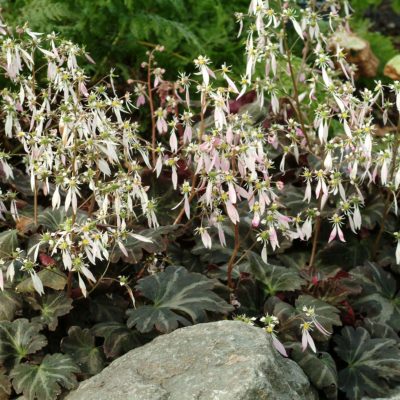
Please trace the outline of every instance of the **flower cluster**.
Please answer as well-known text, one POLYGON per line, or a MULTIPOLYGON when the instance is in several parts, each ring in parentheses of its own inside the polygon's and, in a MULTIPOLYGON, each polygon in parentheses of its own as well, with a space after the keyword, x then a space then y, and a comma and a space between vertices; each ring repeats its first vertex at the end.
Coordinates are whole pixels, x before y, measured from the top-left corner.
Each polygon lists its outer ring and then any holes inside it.
POLYGON ((285 348, 281 342, 278 339, 276 335, 275 327, 279 324, 279 321, 277 317, 273 316, 271 316, 267 314, 267 315, 261 318, 260 317, 260 322, 264 324, 265 326, 265 331, 269 334, 271 335, 273 345, 277 349, 279 353, 286 357, 288 356, 285 348))
POLYGON ((306 317, 300 325, 302 333, 302 347, 303 351, 309 346, 316 353, 316 347, 313 339, 310 333, 314 327, 321 333, 326 336, 328 336, 332 334, 324 328, 317 320, 314 307, 310 307, 304 306, 302 311, 306 317))
MULTIPOLYGON (((83 295, 87 293, 84 279, 93 284, 96 280, 89 266, 109 259, 111 250, 116 246, 126 255, 123 240, 132 232, 126 227, 132 225, 131 220, 145 219, 150 227, 159 226, 154 210, 155 201, 148 196, 148 187, 142 181, 142 168, 150 168, 148 145, 140 136, 138 123, 123 117, 133 110, 129 94, 118 97, 113 86, 112 74, 108 85, 88 87, 85 72, 78 65, 78 57, 89 57, 81 48, 70 42, 59 39, 55 34, 45 35, 33 32, 26 28, 20 30, 17 37, 8 28, 1 34, 1 47, 0 62, 12 84, 2 91, 1 107, 5 122, 4 129, 8 141, 12 141, 21 153, 4 151, 0 153, 0 167, 6 183, 15 177, 10 162, 21 157, 35 200, 34 224, 38 226, 38 213, 37 200, 39 196, 48 196, 53 209, 62 211, 70 217, 53 232, 43 232, 38 243, 28 249, 30 261, 4 256, 3 262, 13 265, 17 259, 22 265, 22 270, 29 273, 38 292, 43 293, 43 287, 37 274, 35 263, 39 253, 45 251, 61 260, 64 269, 75 274, 83 295), (82 218, 81 210, 86 210, 82 218)), ((8 212, 14 219, 18 219, 17 194, 9 190, 0 196, 0 219, 8 212)), ((139 240, 150 241, 137 234, 139 240)), ((13 274, 7 273, 8 278, 12 279, 13 274)))
MULTIPOLYGON (((321 323, 317 320, 317 316, 314 307, 303 306, 301 313, 291 318, 291 322, 297 319, 301 319, 300 329, 301 331, 301 347, 304 352, 309 346, 313 352, 317 351, 314 341, 310 333, 314 327, 321 333, 326 336, 332 335, 331 333, 325 329, 321 323)), ((264 327, 266 333, 268 333, 271 337, 273 345, 278 352, 285 357, 289 357, 284 346, 278 338, 278 331, 277 327, 279 324, 279 319, 273 315, 267 314, 259 319, 259 321, 264 327)), ((241 321, 254 326, 257 318, 253 317, 249 317, 243 314, 235 316, 235 320, 241 321)))
POLYGON ((200 223, 197 231, 205 247, 211 247, 213 232, 217 232, 221 246, 226 246, 223 224, 230 220, 233 225, 238 224, 244 210, 251 214, 253 228, 260 228, 256 239, 261 245, 261 256, 266 263, 268 247, 276 251, 283 239, 308 241, 313 235, 318 238, 322 219, 331 225, 329 240, 346 240, 343 228, 348 226, 355 235, 360 231, 362 224, 362 209, 369 186, 373 185, 386 191, 397 214, 397 196, 400 183, 399 138, 390 131, 381 139, 375 135, 374 109, 381 111, 385 123, 396 127, 389 117, 393 105, 385 96, 395 96, 398 112, 400 108, 400 83, 385 85, 378 81, 373 89, 356 90, 354 66, 347 63, 344 50, 334 38, 349 31, 347 2, 335 1, 317 6, 314 1, 301 10, 291 6, 291 1, 273 2, 251 1, 248 16, 238 15, 241 32, 247 19, 249 24, 246 40, 247 65, 246 72, 239 83, 233 81, 231 69, 224 64, 220 69, 213 69, 211 61, 205 56, 199 56, 194 62, 202 81, 201 85, 186 75, 179 82, 186 95, 185 101, 176 96, 174 100, 187 108, 177 117, 173 111, 174 103, 167 103, 157 111, 157 125, 159 133, 166 134, 169 126, 169 151, 160 145, 160 157, 164 154, 166 165, 172 169, 173 187, 177 187, 176 165, 181 161, 194 172, 192 182, 185 182, 181 189, 186 217, 191 217, 190 205, 195 199, 200 223), (303 169, 305 204, 316 203, 317 207, 305 207, 298 215, 288 215, 280 193, 284 186, 276 175, 284 176, 287 170, 287 162, 300 164, 305 155, 316 160, 303 169), (254 105, 260 108, 268 107, 269 119, 268 125, 255 123, 254 113, 232 111, 232 104, 239 101, 249 90, 255 93, 254 105), (200 96, 200 122, 188 129, 188 118, 194 114, 188 90, 189 84, 196 85, 200 96), (303 60, 295 59, 289 39, 293 41, 292 28, 304 45, 303 60), (179 153, 176 134, 178 126, 185 127, 185 133, 181 136, 182 147, 179 153), (290 80, 291 86, 287 89, 282 77, 290 80), (259 66, 264 71, 260 77, 259 66))
MULTIPOLYGON (((344 228, 348 227, 356 235, 363 224, 362 211, 369 185, 373 185, 385 191, 397 214, 397 196, 400 183, 399 138, 390 131, 381 140, 375 134, 374 110, 380 110, 386 123, 396 126, 389 117, 393 106, 386 96, 394 96, 400 108, 400 84, 396 82, 386 86, 378 81, 373 89, 356 90, 354 66, 346 62, 345 51, 334 38, 349 31, 348 20, 349 8, 347 2, 335 1, 318 5, 311 1, 305 9, 299 9, 286 0, 281 2, 251 1, 247 17, 242 13, 237 15, 241 33, 249 26, 246 38, 247 65, 244 76, 236 83, 231 68, 225 64, 218 68, 213 68, 211 59, 202 55, 194 60, 201 82, 183 73, 175 84, 163 81, 162 72, 150 63, 155 63, 152 53, 146 66, 154 80, 152 88, 163 86, 163 98, 153 117, 153 168, 159 177, 164 166, 171 171, 173 189, 180 190, 182 197, 175 208, 183 207, 175 222, 181 222, 183 216, 199 221, 196 231, 206 248, 211 248, 214 232, 222 246, 226 245, 226 227, 229 222, 235 227, 247 213, 251 215, 252 229, 256 229, 262 257, 266 263, 269 249, 276 252, 282 241, 318 239, 322 220, 332 226, 328 241, 346 241, 344 228), (288 162, 303 169, 304 189, 304 207, 297 215, 288 214, 282 196, 288 162), (236 109, 236 105, 249 93, 254 93, 253 107, 268 112, 268 123, 258 124, 255 109, 236 109), (178 171, 182 165, 192 173, 192 180, 180 183, 178 171), (293 45, 300 41, 304 43, 303 59, 293 57, 293 45), (196 87, 201 100, 193 100, 191 87, 196 87), (199 107, 197 123, 193 122, 196 103, 199 107), (305 156, 315 160, 303 168, 305 156)), ((143 94, 144 82, 135 85, 138 100, 145 96, 151 102, 152 96, 143 94)))

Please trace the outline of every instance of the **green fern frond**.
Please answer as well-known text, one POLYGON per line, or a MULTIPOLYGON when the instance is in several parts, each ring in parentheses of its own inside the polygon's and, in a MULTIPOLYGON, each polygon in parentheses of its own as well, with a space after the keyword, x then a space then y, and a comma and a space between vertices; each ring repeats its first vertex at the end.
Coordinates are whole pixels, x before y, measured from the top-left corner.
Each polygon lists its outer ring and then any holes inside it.
MULTIPOLYGON (((143 13, 138 16, 132 21, 131 28, 133 27, 137 37, 146 40, 151 39, 151 33, 161 37, 163 33, 166 42, 172 41, 174 42, 184 40, 189 44, 201 50, 202 47, 195 34, 183 23, 171 20, 157 14, 145 14, 143 13), (141 31, 137 30, 133 25, 141 26, 141 31)), ((161 41, 161 44, 166 44, 161 41)))

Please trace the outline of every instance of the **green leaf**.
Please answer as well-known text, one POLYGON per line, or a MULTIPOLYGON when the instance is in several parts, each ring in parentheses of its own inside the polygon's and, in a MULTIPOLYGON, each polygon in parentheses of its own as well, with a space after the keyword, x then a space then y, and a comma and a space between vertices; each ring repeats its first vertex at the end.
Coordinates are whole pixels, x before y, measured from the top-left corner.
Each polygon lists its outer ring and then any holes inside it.
MULTIPOLYGON (((50 208, 46 208, 43 212, 39 214, 38 219, 38 223, 48 230, 52 232, 59 230, 61 225, 65 222, 66 219, 72 215, 71 209, 67 214, 64 208, 54 209, 50 208)), ((87 218, 87 214, 82 211, 78 211, 76 218, 76 222, 80 223, 84 222, 87 218)))
POLYGON ((7 400, 10 398, 11 390, 11 383, 9 378, 6 374, 4 369, 0 369, 0 400, 7 400))
POLYGON ((3 258, 8 256, 12 254, 12 253, 18 246, 18 230, 16 229, 10 229, 8 230, 0 233, 0 258, 3 258))
POLYGON ((10 374, 15 391, 19 394, 22 393, 27 400, 55 400, 62 391, 62 387, 68 390, 75 388, 77 384, 76 378, 74 374, 79 372, 79 369, 69 356, 58 354, 49 355, 48 353, 44 358, 40 365, 35 365, 27 363, 21 364, 14 368, 10 374))
POLYGON ((355 9, 355 12, 362 13, 364 13, 367 9, 371 7, 375 7, 379 6, 382 2, 382 0, 352 0, 352 7, 356 8, 355 9))
POLYGON ((317 254, 317 261, 318 267, 327 270, 329 266, 331 271, 333 266, 346 270, 362 264, 370 257, 371 245, 367 240, 359 240, 350 236, 346 243, 335 241, 325 245, 317 254))
POLYGON ((299 275, 298 271, 289 268, 267 264, 265 264, 259 255, 253 252, 249 252, 249 259, 252 273, 254 274, 254 277, 264 285, 264 289, 268 295, 274 295, 280 291, 294 291, 300 289, 305 282, 299 275))
POLYGON ((186 325, 190 324, 189 317, 194 323, 206 320, 206 315, 205 311, 210 311, 220 313, 226 313, 234 309, 216 294, 211 290, 215 287, 215 282, 198 273, 190 273, 183 267, 170 266, 163 272, 141 279, 135 289, 140 291, 142 295, 152 301, 153 305, 145 305, 133 310, 128 310, 128 327, 135 326, 141 332, 150 332, 154 327, 161 332, 169 332, 177 328, 179 323, 186 325))
POLYGON ((7 366, 12 366, 18 363, 27 356, 35 353, 47 345, 47 338, 39 333, 43 326, 37 324, 31 323, 26 319, 18 319, 12 322, 4 321, 0 323, 0 362, 7 366))
POLYGON ((192 272, 203 272, 204 268, 204 264, 201 259, 201 258, 194 254, 193 255, 192 249, 184 245, 180 245, 177 241, 169 244, 168 249, 168 254, 172 265, 182 265, 188 270, 192 272))
MULTIPOLYGON (((279 328, 280 332, 286 341, 297 341, 297 335, 300 334, 299 325, 299 319, 294 317, 298 315, 304 315, 303 306, 314 307, 317 321, 326 329, 332 333, 333 325, 339 326, 341 325, 341 321, 339 317, 339 310, 335 307, 323 301, 308 295, 301 295, 296 300, 294 307, 276 297, 271 297, 265 302, 264 312, 274 315, 280 320, 279 328)), ((312 334, 315 339, 321 341, 329 340, 329 337, 322 334, 316 329, 314 329, 312 334)))
MULTIPOLYGON (((65 274, 61 272, 56 268, 46 267, 48 268, 43 269, 37 273, 38 276, 42 282, 43 286, 48 287, 55 290, 63 290, 67 282, 67 278, 65 274)), ((22 293, 31 292, 35 292, 32 279, 33 278, 29 277, 17 285, 15 290, 22 293)))
POLYGON ((233 248, 229 246, 221 246, 219 242, 213 244, 212 248, 207 250, 207 252, 204 251, 204 246, 200 239, 196 244, 191 250, 192 254, 196 256, 200 259, 203 264, 227 264, 232 255, 233 248))
POLYGON ((105 355, 109 358, 115 358, 142 344, 141 335, 136 331, 128 328, 126 324, 114 321, 99 323, 92 327, 92 331, 95 336, 102 337, 104 338, 104 342, 103 346, 105 355))
POLYGON ((279 319, 279 328, 280 336, 286 341, 297 341, 298 337, 296 336, 300 333, 298 320, 295 318, 297 311, 294 307, 275 296, 271 296, 265 303, 264 308, 264 312, 275 316, 279 319))
POLYGON ((392 3, 392 7, 394 11, 398 14, 400 13, 400 1, 398 0, 393 0, 392 3))
POLYGON ((90 319, 96 322, 101 322, 116 321, 120 322, 124 321, 127 307, 128 309, 129 302, 125 300, 122 296, 117 295, 113 293, 108 294, 110 295, 102 295, 95 297, 89 299, 90 319))
POLYGON ((307 267, 309 260, 310 256, 309 256, 308 252, 302 251, 304 252, 295 252, 284 254, 282 254, 278 255, 279 260, 281 261, 284 266, 292 269, 293 270, 298 270, 298 271, 302 270, 307 267))
POLYGON ((346 393, 350 399, 359 400, 365 395, 372 397, 372 398, 384 396, 388 393, 389 387, 388 383, 394 383, 400 379, 400 351, 395 340, 386 338, 379 338, 371 339, 370 335, 367 330, 361 327, 355 329, 351 327, 346 327, 341 330, 341 335, 335 335, 334 340, 336 344, 335 350, 339 357, 347 363, 347 367, 339 372, 339 388, 346 393))
POLYGON ((29 298, 29 302, 33 309, 39 311, 40 315, 32 319, 32 322, 38 322, 36 323, 47 325, 49 330, 53 331, 57 328, 58 322, 58 318, 69 313, 72 308, 72 299, 67 297, 66 293, 62 292, 60 293, 53 293, 39 298, 39 302, 36 297, 29 298))
POLYGON ((0 321, 6 320, 11 321, 14 317, 16 311, 22 307, 22 300, 20 296, 15 291, 8 289, 3 290, 5 291, 0 291, 0 321))
POLYGON ((264 292, 260 288, 256 281, 252 279, 242 279, 239 280, 235 291, 235 295, 240 304, 240 308, 236 311, 241 314, 245 314, 249 316, 258 316, 261 309, 264 303, 265 297, 264 292))
POLYGON ((400 296, 396 286, 396 281, 393 275, 389 272, 371 262, 367 262, 364 266, 358 267, 351 271, 351 275, 355 281, 362 286, 362 292, 360 296, 356 298, 352 304, 355 309, 360 313, 364 314, 373 320, 381 324, 388 324, 396 331, 400 331, 400 296))
MULTIPOLYGON (((326 329, 331 333, 333 329, 333 325, 338 326, 342 325, 339 314, 339 310, 335 307, 319 299, 317 299, 309 295, 300 295, 296 300, 296 307, 298 311, 302 313, 303 306, 314 308, 317 321, 326 329)), ((313 332, 313 335, 318 337, 319 340, 326 340, 330 338, 322 334, 319 334, 319 332, 316 328, 313 332)))
MULTIPOLYGON (((278 297, 275 296, 268 299, 265 304, 265 311, 277 317, 281 322, 285 322, 289 320, 293 316, 297 313, 295 308, 291 305, 285 302, 278 297)), ((294 323, 298 325, 296 320, 294 323)))
MULTIPOLYGON (((167 333, 177 329, 179 325, 187 326, 191 324, 189 320, 181 316, 170 309, 165 307, 160 308, 156 308, 153 306, 142 306, 135 310, 128 310, 128 319, 127 323, 129 327, 136 327, 141 333, 149 332, 154 328, 160 332, 167 333)), ((178 309, 179 305, 174 308, 178 309)))
POLYGON ((104 354, 100 348, 95 346, 95 338, 92 334, 89 329, 82 329, 77 326, 72 326, 68 331, 68 337, 63 338, 61 344, 61 350, 71 356, 79 366, 82 372, 90 375, 94 375, 100 372, 104 368, 105 364, 104 354))
POLYGON ((384 208, 385 201, 381 193, 377 192, 369 197, 366 202, 366 206, 360 210, 362 215, 362 226, 370 230, 374 229, 377 223, 379 223, 383 220, 384 208))
POLYGON ((315 353, 309 350, 302 351, 300 344, 297 343, 292 346, 291 358, 298 363, 310 380, 313 385, 319 390, 323 390, 327 399, 337 399, 338 379, 335 362, 329 353, 323 352, 315 353))
POLYGON ((363 327, 368 330, 372 338, 388 338, 393 339, 397 342, 400 343, 400 338, 398 334, 388 325, 384 324, 381 324, 367 318, 366 317, 363 321, 363 327))
MULTIPOLYGON (((301 187, 294 186, 290 184, 286 185, 281 193, 281 200, 287 210, 289 210, 291 215, 296 215, 304 210, 304 189, 301 187)), ((316 206, 316 202, 313 198, 308 206, 308 207, 312 208, 316 206)))
MULTIPOLYGON (((11 180, 13 187, 14 185, 14 190, 26 197, 32 197, 35 195, 34 194, 31 187, 31 183, 29 175, 22 171, 21 169, 17 168, 13 168, 13 172, 14 176, 11 180)), ((40 210, 40 205, 39 208, 40 210)))
POLYGON ((181 225, 167 225, 156 228, 148 229, 138 232, 140 235, 152 240, 151 243, 144 242, 129 235, 123 243, 129 256, 123 254, 120 248, 116 247, 110 256, 111 263, 116 263, 121 259, 126 262, 131 263, 137 263, 143 258, 143 249, 148 253, 153 253, 165 251, 168 241, 168 237, 175 237, 181 234, 181 225))

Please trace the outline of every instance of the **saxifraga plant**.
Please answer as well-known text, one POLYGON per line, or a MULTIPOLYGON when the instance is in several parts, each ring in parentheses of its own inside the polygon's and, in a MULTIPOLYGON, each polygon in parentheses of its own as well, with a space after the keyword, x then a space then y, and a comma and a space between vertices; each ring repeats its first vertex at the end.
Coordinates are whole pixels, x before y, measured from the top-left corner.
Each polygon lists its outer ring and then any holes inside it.
MULTIPOLYGON (((286 357, 287 351, 303 367, 316 387, 335 399, 338 386, 352 399, 385 393, 398 380, 399 360, 396 356, 400 313, 395 278, 376 264, 361 265, 368 258, 393 268, 400 263, 400 237, 398 222, 390 219, 396 214, 400 182, 399 141, 400 82, 386 86, 377 81, 373 91, 356 87, 355 66, 347 64, 345 51, 338 46, 337 35, 350 35, 348 1, 310 2, 299 8, 295 2, 252 0, 247 14, 236 13, 240 35, 245 33, 246 67, 239 82, 235 82, 229 66, 214 68, 208 56, 195 58, 196 77, 181 72, 176 82, 164 80, 164 70, 157 64, 156 55, 164 49, 158 45, 143 64, 143 80, 130 80, 134 94, 117 95, 111 75, 91 88, 78 58, 90 58, 80 47, 53 34, 43 35, 24 27, 14 31, 2 23, 0 60, 7 84, 2 91, 2 117, 4 124, 0 162, 2 185, 0 208, 2 221, 0 285, 3 290, 0 355, 4 393, 11 394, 10 378, 15 391, 30 399, 51 399, 75 385, 78 371, 85 377, 100 371, 108 360, 141 343, 140 333, 168 332, 178 327, 245 308, 246 285, 262 288, 261 304, 248 307, 259 319, 278 351, 286 357), (95 313, 94 321, 77 320, 63 328, 57 322, 82 304, 90 304, 95 313), (317 357, 316 340, 325 350, 334 349, 329 339, 346 308, 344 323, 363 326, 345 328, 335 336, 335 352, 317 357), (48 354, 46 332, 57 330, 63 339, 51 348, 66 354, 48 354), (231 305, 222 298, 221 282, 226 282, 231 305), (335 250, 351 256, 327 262, 335 250), (348 345, 363 348, 363 358, 347 349, 348 345), (370 244, 364 255, 358 250, 363 240, 370 244), (374 135, 378 124, 386 128, 381 136, 374 135), (125 315, 124 295, 132 305, 125 315), (290 258, 290 247, 302 256, 290 258), (103 344, 97 347, 95 337, 104 338, 103 344), (334 357, 341 369, 338 377, 334 357), (380 296, 370 294, 376 287, 380 296)), ((236 317, 252 324, 258 318, 240 315, 236 317)))

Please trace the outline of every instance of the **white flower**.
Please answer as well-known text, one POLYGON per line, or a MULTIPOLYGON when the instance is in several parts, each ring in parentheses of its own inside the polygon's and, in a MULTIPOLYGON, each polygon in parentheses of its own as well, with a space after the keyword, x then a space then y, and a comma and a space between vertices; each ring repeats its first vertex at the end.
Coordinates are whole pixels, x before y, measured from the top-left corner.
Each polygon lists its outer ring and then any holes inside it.
POLYGON ((312 326, 310 322, 305 322, 300 325, 300 327, 302 331, 302 350, 305 351, 308 346, 312 349, 313 352, 316 352, 316 347, 313 339, 310 334, 311 329, 312 331, 312 326))
POLYGON ((206 227, 201 227, 203 226, 196 228, 195 232, 201 236, 201 239, 205 248, 211 248, 212 246, 212 240, 208 232, 208 228, 206 227))

